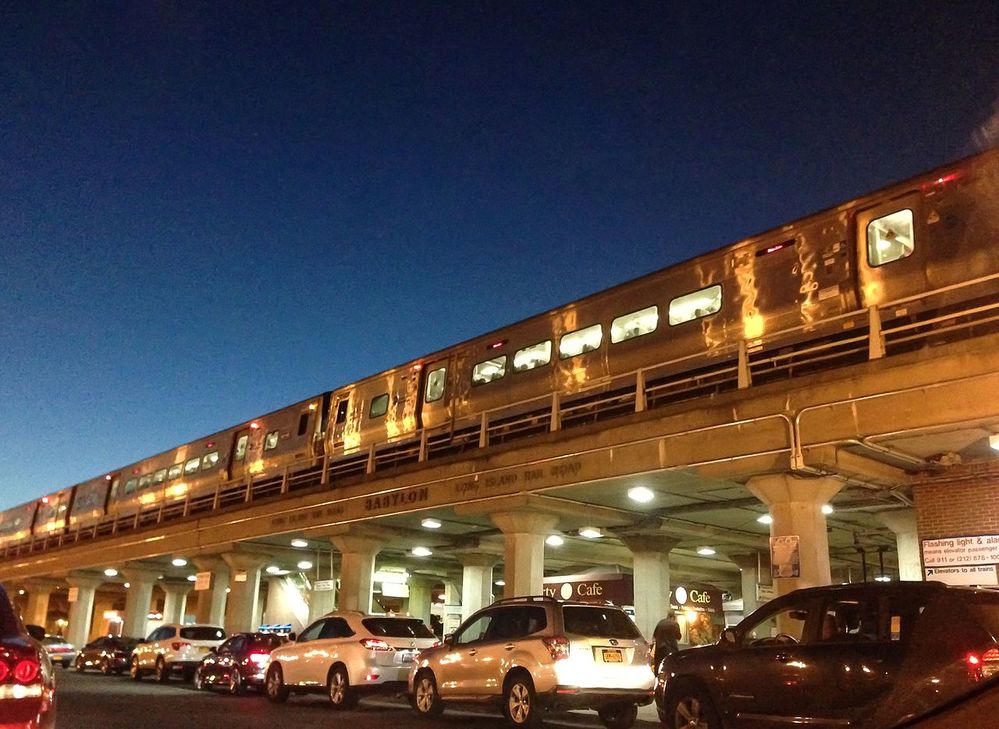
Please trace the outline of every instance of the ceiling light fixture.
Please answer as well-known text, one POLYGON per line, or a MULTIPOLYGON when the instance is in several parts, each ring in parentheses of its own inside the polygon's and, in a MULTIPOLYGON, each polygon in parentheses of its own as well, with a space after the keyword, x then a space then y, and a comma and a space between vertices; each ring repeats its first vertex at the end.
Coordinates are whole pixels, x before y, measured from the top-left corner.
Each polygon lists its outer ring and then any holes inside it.
POLYGON ((716 554, 716 550, 708 546, 702 546, 697 549, 697 554, 704 556, 712 556, 716 554))
POLYGON ((633 487, 627 492, 630 499, 639 503, 647 503, 652 501, 655 497, 655 493, 650 489, 643 486, 633 487))
POLYGON ((275 565, 271 565, 267 567, 265 571, 269 574, 275 575, 280 573, 282 571, 281 568, 275 565))
POLYGON ((834 513, 834 508, 828 504, 824 504, 821 508, 822 514, 826 515, 830 515, 834 513))
POLYGON ((291 546, 295 548, 305 548, 309 546, 309 542, 306 540, 297 538, 291 540, 291 546))
POLYGON ((558 547, 564 545, 564 540, 561 536, 556 534, 551 534, 553 535, 548 536, 545 541, 547 545, 554 547, 558 547))
POLYGON ((418 546, 413 548, 411 552, 413 556, 422 557, 427 557, 432 555, 434 553, 429 548, 422 546, 418 546))
POLYGON ((113 568, 106 568, 104 571, 104 575, 108 577, 116 577, 119 573, 117 569, 113 568))
POLYGON ((194 582, 198 581, 196 575, 191 574, 193 575, 188 575, 186 579, 190 582, 194 582))
POLYGON ((313 568, 313 563, 309 561, 304 560, 297 563, 297 568, 301 570, 309 570, 313 568))
POLYGON ((757 522, 764 525, 769 525, 773 523, 773 517, 769 514, 763 514, 756 519, 757 522))
POLYGON ((502 587, 506 584, 504 580, 500 579, 495 581, 494 584, 496 586, 502 587))
POLYGON ((425 518, 421 521, 421 525, 425 528, 430 529, 438 529, 442 527, 442 523, 440 520, 433 518, 425 518))
POLYGON ((580 536, 590 539, 594 539, 602 537, 604 535, 600 529, 593 527, 583 527, 578 532, 580 536))
POLYGON ((176 567, 183 567, 187 565, 188 561, 181 557, 177 557, 172 560, 172 565, 176 567))
POLYGON ((999 451, 999 434, 994 434, 989 436, 989 443, 990 447, 994 450, 999 451))

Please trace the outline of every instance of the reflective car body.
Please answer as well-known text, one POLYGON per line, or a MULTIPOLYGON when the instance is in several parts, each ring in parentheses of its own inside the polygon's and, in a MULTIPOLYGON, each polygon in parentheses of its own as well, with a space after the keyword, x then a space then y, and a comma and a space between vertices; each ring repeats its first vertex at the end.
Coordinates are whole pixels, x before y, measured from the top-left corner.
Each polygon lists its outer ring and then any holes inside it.
POLYGON ((151 672, 158 681, 165 682, 175 673, 180 672, 185 678, 190 679, 204 657, 212 650, 222 644, 226 637, 224 629, 218 626, 169 624, 155 629, 148 638, 139 642, 133 652, 130 673, 133 679, 139 680, 145 674, 151 672))
POLYGON ((99 670, 105 674, 115 673, 120 674, 129 667, 132 653, 138 643, 138 639, 134 638, 111 635, 106 635, 98 638, 84 646, 77 654, 74 665, 77 671, 83 671, 88 669, 99 670))
POLYGON ((55 681, 52 665, 44 648, 29 635, 16 613, 4 589, 0 585, 0 729, 55 729, 55 681))
POLYGON ((215 686, 225 687, 231 694, 241 694, 247 686, 257 688, 263 686, 266 665, 272 651, 287 641, 284 637, 270 633, 238 633, 231 636, 223 643, 203 658, 194 675, 195 688, 200 690, 215 686))
POLYGON ((786 726, 790 724, 886 727, 968 691, 984 678, 999 673, 999 592, 948 587, 938 583, 911 582, 890 584, 870 583, 822 587, 795 591, 766 604, 724 635, 718 644, 671 654, 663 663, 656 694, 660 720, 671 729, 694 725, 717 728, 786 726))
POLYGON ((74 645, 65 640, 64 636, 56 635, 46 635, 42 642, 53 664, 60 664, 65 668, 71 667, 75 659, 77 651, 74 645))

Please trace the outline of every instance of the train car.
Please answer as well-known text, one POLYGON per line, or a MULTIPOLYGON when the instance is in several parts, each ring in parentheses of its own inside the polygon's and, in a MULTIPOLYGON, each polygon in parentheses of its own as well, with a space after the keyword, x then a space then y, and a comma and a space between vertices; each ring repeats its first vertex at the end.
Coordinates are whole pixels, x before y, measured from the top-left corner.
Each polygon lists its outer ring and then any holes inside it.
POLYGON ((109 496, 111 492, 118 492, 121 476, 120 472, 114 472, 90 479, 74 486, 74 495, 69 515, 68 530, 75 531, 90 528, 102 521, 106 515, 109 496))
POLYGON ((30 540, 34 520, 38 505, 38 501, 31 501, 0 513, 0 549, 30 540))
POLYGON ((74 491, 72 486, 42 497, 39 501, 32 529, 32 534, 36 539, 45 537, 49 535, 57 535, 63 532, 67 524, 74 491))

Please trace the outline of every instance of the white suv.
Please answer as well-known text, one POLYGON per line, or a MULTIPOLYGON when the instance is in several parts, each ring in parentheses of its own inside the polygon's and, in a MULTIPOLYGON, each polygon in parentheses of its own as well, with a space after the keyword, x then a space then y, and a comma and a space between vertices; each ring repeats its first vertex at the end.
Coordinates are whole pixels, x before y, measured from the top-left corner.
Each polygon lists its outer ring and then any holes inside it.
POLYGON ((309 626, 292 642, 279 647, 271 652, 266 671, 265 684, 266 695, 271 701, 285 702, 291 692, 325 691, 333 707, 339 709, 348 708, 356 704, 360 692, 376 689, 403 689, 412 663, 420 651, 438 644, 436 637, 420 618, 364 614, 359 611, 329 613, 309 626))
POLYGON ((546 709, 596 708, 602 723, 609 729, 628 729, 637 717, 637 706, 651 703, 655 684, 649 646, 625 611, 611 605, 565 602, 539 596, 501 600, 471 616, 440 646, 423 652, 412 667, 409 679, 410 700, 420 716, 440 715, 446 702, 501 702, 507 720, 517 727, 538 726, 546 709))
POLYGON ((159 682, 166 682, 174 672, 181 672, 185 679, 190 679, 200 662, 213 648, 217 648, 227 638, 223 628, 210 625, 190 625, 172 624, 162 626, 153 631, 144 641, 140 641, 133 651, 130 669, 130 675, 133 680, 140 680, 145 673, 151 672, 159 682))

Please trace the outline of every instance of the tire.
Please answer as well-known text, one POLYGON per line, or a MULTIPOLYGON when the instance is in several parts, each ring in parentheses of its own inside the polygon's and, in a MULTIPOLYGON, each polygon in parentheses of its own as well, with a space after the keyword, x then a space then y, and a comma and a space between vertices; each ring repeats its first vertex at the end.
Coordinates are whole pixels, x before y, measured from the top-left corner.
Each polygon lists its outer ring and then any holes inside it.
POLYGON ((160 683, 166 683, 170 677, 170 673, 168 665, 161 656, 156 662, 154 670, 154 676, 156 681, 160 683))
POLYGON ((74 663, 74 668, 77 673, 83 673, 85 670, 84 660, 83 660, 82 656, 77 656, 74 663))
POLYGON ((721 721, 712 701, 705 690, 695 684, 680 682, 680 684, 669 687, 666 692, 663 710, 660 715, 662 729, 722 729, 721 721))
POLYGON ((601 708, 598 712, 598 715, 602 724, 607 729, 630 729, 636 721, 638 713, 638 706, 635 704, 615 704, 601 708))
POLYGON ((193 686, 196 691, 202 691, 207 689, 208 687, 203 678, 201 666, 195 669, 193 680, 193 686))
POLYGON ((334 709, 341 710, 352 708, 357 705, 358 698, 356 692, 350 686, 349 678, 346 670, 341 664, 332 669, 329 675, 327 685, 327 695, 334 709))
POLYGON ((235 696, 241 696, 245 694, 246 688, 241 675, 238 669, 233 669, 230 674, 228 688, 230 695, 235 696))
POLYGON ((542 713, 533 684, 530 678, 522 673, 517 673, 507 679, 503 696, 503 713, 509 723, 516 727, 540 727, 542 720, 542 713))
POLYGON ((140 681, 142 677, 142 671, 139 665, 138 660, 133 658, 130 665, 129 673, 131 680, 136 681, 140 681))
POLYGON ((105 658, 101 661, 99 669, 103 675, 110 675, 115 672, 113 668, 109 659, 105 658))
POLYGON ((440 716, 444 710, 444 705, 438 691, 436 681, 432 671, 424 670, 417 675, 414 681, 414 689, 412 699, 412 706, 420 717, 429 719, 440 716))
POLYGON ((288 688, 283 681, 283 674, 279 665, 272 665, 266 674, 264 691, 268 700, 275 703, 283 703, 287 701, 290 693, 288 688))

